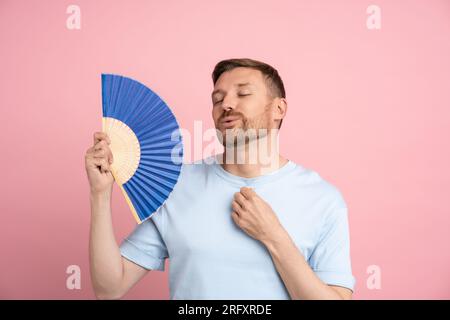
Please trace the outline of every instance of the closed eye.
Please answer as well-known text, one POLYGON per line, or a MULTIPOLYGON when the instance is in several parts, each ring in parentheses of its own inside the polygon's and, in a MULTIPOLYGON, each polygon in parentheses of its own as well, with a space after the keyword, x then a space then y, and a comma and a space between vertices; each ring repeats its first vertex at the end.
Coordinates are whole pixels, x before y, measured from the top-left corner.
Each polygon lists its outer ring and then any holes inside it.
MULTIPOLYGON (((213 105, 217 105, 217 104, 222 102, 224 100, 222 99, 220 100, 216 100, 218 101, 213 102, 213 105)), ((238 94, 238 97, 242 97, 252 95, 250 94, 238 94)))

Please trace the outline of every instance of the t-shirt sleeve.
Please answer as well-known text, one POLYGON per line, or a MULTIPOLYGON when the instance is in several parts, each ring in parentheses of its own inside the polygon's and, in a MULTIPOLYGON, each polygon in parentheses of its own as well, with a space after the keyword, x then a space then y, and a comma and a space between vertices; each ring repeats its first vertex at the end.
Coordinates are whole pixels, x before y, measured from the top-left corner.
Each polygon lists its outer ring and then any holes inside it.
POLYGON ((352 274, 350 252, 349 228, 348 223, 348 209, 343 199, 340 195, 336 205, 334 205, 326 217, 322 226, 322 231, 319 237, 319 241, 310 256, 309 263, 316 275, 326 284, 340 286, 347 288, 354 291, 355 279, 352 274))
POLYGON ((164 271, 164 267, 165 259, 168 258, 168 251, 162 238, 157 222, 156 224, 153 217, 160 212, 155 212, 153 216, 136 226, 132 233, 124 239, 120 247, 121 255, 127 259, 148 270, 155 270, 164 271))

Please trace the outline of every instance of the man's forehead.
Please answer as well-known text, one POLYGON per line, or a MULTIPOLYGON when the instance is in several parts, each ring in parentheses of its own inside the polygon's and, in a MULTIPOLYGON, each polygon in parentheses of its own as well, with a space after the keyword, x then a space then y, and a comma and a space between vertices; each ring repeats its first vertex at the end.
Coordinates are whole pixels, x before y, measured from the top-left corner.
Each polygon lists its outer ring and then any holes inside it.
MULTIPOLYGON (((241 83, 236 83, 232 84, 233 87, 240 88, 250 87, 254 86, 253 83, 249 82, 243 82, 241 83)), ((223 89, 222 89, 219 87, 212 92, 212 96, 213 95, 217 93, 221 93, 227 91, 223 89)))
POLYGON ((214 87, 213 94, 226 91, 226 87, 231 87, 235 88, 256 86, 263 81, 262 75, 260 71, 248 68, 235 68, 235 69, 225 72, 220 76, 214 87))
POLYGON ((261 71, 251 68, 242 67, 238 67, 233 69, 232 70, 226 71, 221 75, 216 83, 217 84, 221 82, 227 81, 236 82, 234 83, 256 82, 260 81, 263 79, 261 71))

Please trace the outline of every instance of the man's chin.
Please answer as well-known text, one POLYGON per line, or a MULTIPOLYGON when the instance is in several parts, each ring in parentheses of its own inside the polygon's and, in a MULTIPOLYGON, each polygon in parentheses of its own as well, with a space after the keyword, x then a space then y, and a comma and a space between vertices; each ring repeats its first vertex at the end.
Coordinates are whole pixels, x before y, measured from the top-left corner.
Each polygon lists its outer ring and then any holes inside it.
POLYGON ((223 145, 226 146, 238 146, 246 144, 253 140, 257 139, 258 137, 255 130, 244 130, 244 129, 240 127, 237 127, 229 129, 223 130, 221 132, 223 139, 221 140, 223 145))

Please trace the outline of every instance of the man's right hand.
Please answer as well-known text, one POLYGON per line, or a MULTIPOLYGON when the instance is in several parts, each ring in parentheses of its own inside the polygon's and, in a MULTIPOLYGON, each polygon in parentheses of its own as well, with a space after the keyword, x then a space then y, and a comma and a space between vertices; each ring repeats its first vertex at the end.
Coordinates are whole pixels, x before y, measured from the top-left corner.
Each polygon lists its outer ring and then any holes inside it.
POLYGON ((113 162, 113 156, 109 146, 111 142, 107 134, 103 132, 94 132, 94 145, 86 151, 85 158, 85 165, 90 186, 91 194, 102 194, 111 195, 114 178, 110 170, 110 166, 113 162))

